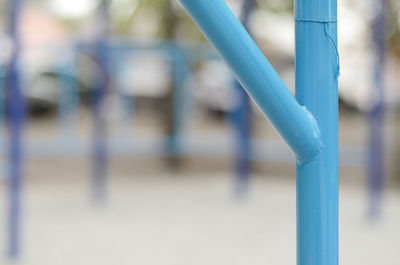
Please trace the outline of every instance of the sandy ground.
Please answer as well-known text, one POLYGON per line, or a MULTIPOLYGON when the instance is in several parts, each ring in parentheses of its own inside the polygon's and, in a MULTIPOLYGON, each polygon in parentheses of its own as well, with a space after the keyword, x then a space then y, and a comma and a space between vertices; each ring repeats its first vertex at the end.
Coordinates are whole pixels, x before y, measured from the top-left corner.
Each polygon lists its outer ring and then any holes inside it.
MULTIPOLYGON (((6 181, 0 179, 0 261, 0 265, 16 264, 21 265, 132 265, 202 265, 206 264, 231 265, 255 265, 259 264, 296 265, 296 234, 294 164, 266 165, 266 170, 255 169, 249 196, 246 200, 239 201, 233 197, 233 185, 230 162, 218 160, 212 157, 202 164, 195 159, 185 162, 185 168, 175 174, 167 170, 164 163, 133 161, 131 157, 115 157, 111 168, 107 203, 102 207, 92 202, 90 195, 90 159, 84 156, 74 157, 56 157, 29 158, 23 196, 21 257, 15 261, 6 258, 7 218, 8 202, 6 181)), ((387 185, 393 187, 385 195, 381 219, 371 220, 366 219, 368 202, 365 192, 365 168, 341 168, 340 211, 340 265, 400 265, 400 194, 388 180, 387 185)), ((342 145, 366 146, 366 121, 357 117, 347 117, 340 122, 340 141, 342 145)), ((29 124, 27 138, 53 138, 58 135, 54 128, 55 121, 46 121, 29 124)), ((196 127, 196 133, 204 136, 221 130, 220 126, 214 127, 208 124, 196 127)), ((143 129, 134 132, 138 135, 154 135, 159 133, 151 127, 155 124, 140 124, 143 129)), ((279 139, 275 132, 263 127, 257 129, 258 137, 279 139)), ((388 130, 387 145, 393 147, 394 130, 388 130)), ((88 123, 83 123, 82 136, 88 136, 88 123)), ((258 127, 268 126, 263 120, 256 123, 258 127)), ((392 154, 388 160, 399 161, 392 154)))
MULTIPOLYGON (((43 265, 86 265, 95 264, 185 265, 224 264, 231 265, 258 264, 291 265, 296 264, 295 219, 295 184, 292 178, 253 177, 250 194, 246 200, 236 201, 232 195, 232 178, 229 173, 211 174, 146 174, 133 176, 129 171, 112 174, 108 200, 105 206, 96 206, 90 199, 88 178, 68 177, 73 167, 57 167, 55 163, 53 173, 44 177, 37 175, 25 185, 22 255, 18 260, 12 261, 0 256, 0 264, 43 265)), ((340 193, 340 265, 373 264, 400 265, 400 194, 393 192, 386 193, 382 219, 369 222, 366 217, 366 198, 362 187, 342 185, 340 193)), ((0 220, 0 248, 4 254, 6 247, 6 186, 4 181, 1 185, 0 220)), ((34 170, 30 169, 30 174, 35 174, 34 170)))

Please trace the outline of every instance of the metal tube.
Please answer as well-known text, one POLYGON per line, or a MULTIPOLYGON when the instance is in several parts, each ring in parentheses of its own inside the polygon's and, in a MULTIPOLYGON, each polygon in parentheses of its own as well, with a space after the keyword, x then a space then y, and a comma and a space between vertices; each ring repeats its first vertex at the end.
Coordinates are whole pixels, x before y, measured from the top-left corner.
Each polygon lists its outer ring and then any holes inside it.
POLYGON ((92 188, 92 195, 95 202, 100 203, 105 203, 107 195, 108 154, 107 145, 107 124, 105 114, 105 106, 104 106, 109 86, 108 65, 107 57, 108 49, 108 43, 107 39, 108 35, 108 14, 109 0, 99 0, 99 4, 97 18, 98 35, 96 37, 96 41, 94 49, 95 55, 94 54, 95 60, 98 64, 99 68, 95 75, 95 82, 93 94, 93 113, 94 117, 93 136, 93 165, 92 188))
POLYGON ((369 203, 368 216, 371 218, 379 217, 381 209, 381 203, 383 192, 385 176, 384 161, 384 142, 383 138, 384 132, 384 118, 385 114, 384 93, 385 82, 384 78, 385 68, 386 25, 386 15, 388 8, 388 0, 372 0, 374 8, 373 10, 374 16, 371 24, 372 32, 372 42, 374 55, 373 57, 374 63, 373 72, 372 89, 374 101, 369 114, 369 140, 368 173, 368 181, 369 203))
POLYGON ((208 39, 216 48, 231 68, 237 78, 252 98, 286 141, 296 155, 299 163, 303 163, 313 159, 319 153, 321 146, 320 137, 318 127, 312 115, 303 107, 299 104, 283 83, 273 68, 256 45, 247 32, 223 0, 180 0, 180 2, 208 39))
MULTIPOLYGON (((251 160, 250 162, 251 150, 250 140, 251 134, 251 120, 252 112, 249 97, 239 82, 235 78, 234 84, 237 101, 237 105, 233 112, 233 121, 236 134, 236 155, 235 159, 236 163, 235 167, 236 173, 235 190, 235 195, 239 198, 246 196, 249 188, 249 181, 251 170, 251 160)), ((249 16, 254 6, 255 2, 254 0, 243 0, 241 9, 240 20, 246 30, 250 33, 248 25, 249 16)))
POLYGON ((338 134, 338 103, 337 80, 339 72, 339 61, 337 47, 337 13, 336 0, 295 0, 295 13, 296 57, 295 61, 296 75, 296 96, 300 104, 304 105, 310 111, 317 121, 321 134, 322 146, 320 154, 311 162, 297 165, 297 264, 302 265, 316 264, 321 265, 338 265, 338 134))
POLYGON ((336 0, 295 0, 296 18, 296 95, 299 103, 293 98, 271 66, 226 5, 223 0, 180 0, 184 7, 227 62, 250 95, 271 121, 298 157, 297 166, 297 245, 298 252, 297 261, 299 265, 317 264, 322 265, 338 265, 338 140, 337 136, 338 126, 338 103, 337 80, 339 72, 339 58, 337 48, 336 0))
POLYGON ((13 42, 13 51, 7 74, 8 98, 9 102, 8 106, 9 124, 9 197, 9 206, 8 235, 8 256, 15 259, 19 254, 20 250, 20 231, 21 193, 22 171, 22 133, 25 109, 25 101, 22 92, 20 74, 18 68, 20 45, 18 26, 21 4, 21 0, 12 0, 10 3, 10 19, 9 23, 10 35, 13 42))

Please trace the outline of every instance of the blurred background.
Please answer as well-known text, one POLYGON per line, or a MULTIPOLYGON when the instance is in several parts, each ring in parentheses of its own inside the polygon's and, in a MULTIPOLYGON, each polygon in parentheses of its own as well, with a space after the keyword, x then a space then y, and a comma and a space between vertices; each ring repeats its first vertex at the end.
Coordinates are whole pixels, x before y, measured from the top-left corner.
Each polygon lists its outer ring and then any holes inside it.
MULTIPOLYGON (((175 0, 1 0, 0 8, 0 264, 86 264, 231 264, 296 264, 295 159, 287 146, 258 109, 244 94, 227 67, 175 0)), ((341 0, 338 4, 338 31, 340 62, 339 93, 340 113, 339 128, 340 172, 340 264, 375 264, 400 265, 400 91, 400 2, 396 0, 341 0)), ((292 0, 227 0, 228 4, 245 25, 290 90, 294 93, 294 35, 293 4, 292 0)))

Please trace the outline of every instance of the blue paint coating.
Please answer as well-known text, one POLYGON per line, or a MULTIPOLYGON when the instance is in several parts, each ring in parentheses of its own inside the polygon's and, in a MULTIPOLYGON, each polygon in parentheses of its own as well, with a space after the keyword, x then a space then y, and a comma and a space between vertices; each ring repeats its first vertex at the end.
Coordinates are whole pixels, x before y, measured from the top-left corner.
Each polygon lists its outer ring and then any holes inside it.
POLYGON ((248 190, 251 166, 251 120, 251 105, 248 96, 242 87, 239 82, 235 81, 235 87, 237 90, 237 106, 233 113, 233 118, 235 130, 236 137, 236 155, 235 166, 236 176, 235 189, 235 193, 239 198, 245 196, 248 190))
POLYGON ((384 186, 385 177, 384 162, 384 142, 383 138, 384 118, 384 104, 378 102, 369 113, 369 140, 368 161, 367 166, 368 176, 368 193, 369 197, 368 214, 368 218, 378 218, 381 213, 381 208, 382 198, 384 186))
POLYGON ((7 68, 2 65, 0 65, 0 147, 4 147, 5 141, 5 137, 6 109, 6 93, 7 85, 6 78, 7 72, 6 74, 6 69, 7 68))
POLYGON ((229 8, 223 0, 180 0, 181 3, 208 39, 215 47, 231 68, 236 77, 247 91, 250 96, 257 104, 292 149, 300 163, 304 163, 313 159, 319 153, 321 146, 320 137, 318 127, 312 115, 308 115, 307 110, 300 105, 283 83, 273 68, 256 45, 240 22, 236 18, 229 8))
MULTIPOLYGON (((235 165, 236 176, 235 187, 235 195, 240 198, 246 195, 248 191, 251 166, 250 155, 251 157, 251 146, 250 142, 251 134, 251 106, 248 95, 238 81, 236 79, 234 83, 236 90, 237 105, 233 112, 233 120, 237 142, 235 165)), ((249 33, 248 21, 254 5, 254 0, 244 0, 242 4, 240 19, 243 25, 249 33)))
POLYGON ((172 69, 173 83, 175 86, 174 90, 173 103, 173 132, 169 139, 167 145, 167 149, 175 155, 173 156, 178 156, 181 154, 183 146, 182 140, 184 126, 184 122, 187 108, 186 104, 188 95, 187 94, 187 89, 185 89, 185 81, 188 76, 189 72, 188 66, 186 64, 186 60, 185 55, 182 49, 177 45, 170 45, 167 50, 169 55, 172 62, 172 69))
POLYGON ((9 170, 9 206, 8 235, 8 256, 15 259, 20 253, 21 230, 20 226, 21 220, 21 195, 22 173, 22 132, 25 113, 25 103, 21 87, 20 74, 18 70, 18 66, 20 47, 20 41, 18 28, 19 16, 22 2, 18 0, 11 0, 10 17, 10 35, 13 42, 13 50, 10 63, 8 67, 7 77, 8 95, 9 133, 9 157, 10 161, 9 170))
POLYGON ((76 63, 75 58, 70 62, 66 62, 59 67, 58 75, 60 87, 59 96, 59 118, 60 126, 62 131, 61 136, 61 141, 69 141, 72 139, 76 139, 77 135, 77 126, 79 111, 79 84, 78 75, 76 72, 76 63))
POLYGON ((368 175, 369 206, 368 213, 370 218, 379 217, 381 209, 381 203, 384 185, 385 176, 384 163, 384 139, 383 141, 384 115, 385 110, 384 103, 384 78, 385 66, 386 30, 386 18, 388 10, 388 0, 373 0, 374 14, 371 25, 374 56, 373 55, 374 65, 373 70, 372 91, 374 100, 369 115, 369 136, 368 175))
POLYGON ((108 47, 107 37, 108 35, 108 0, 100 0, 99 12, 97 17, 98 21, 97 25, 99 34, 96 41, 94 49, 94 57, 99 67, 95 74, 95 79, 96 77, 93 93, 94 123, 93 134, 93 179, 92 177, 93 197, 94 201, 102 203, 105 202, 107 195, 107 173, 108 167, 107 144, 107 129, 105 109, 104 105, 107 93, 109 81, 108 70, 108 59, 107 61, 108 47))
POLYGON ((296 37, 296 96, 300 104, 305 105, 317 121, 321 133, 322 147, 320 153, 313 161, 297 165, 297 245, 298 251, 297 264, 302 265, 316 264, 323 265, 338 265, 338 134, 338 97, 337 86, 338 56, 336 51, 337 43, 336 0, 296 0, 296 13, 295 31, 296 37), (313 19, 318 21, 304 21, 313 19))

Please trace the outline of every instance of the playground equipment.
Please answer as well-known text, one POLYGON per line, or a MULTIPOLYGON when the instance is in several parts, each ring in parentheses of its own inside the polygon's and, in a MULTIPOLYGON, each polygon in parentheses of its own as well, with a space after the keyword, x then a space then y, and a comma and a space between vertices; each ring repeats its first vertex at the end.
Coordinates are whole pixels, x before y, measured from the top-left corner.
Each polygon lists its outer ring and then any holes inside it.
POLYGON ((93 135, 93 188, 92 192, 94 201, 104 202, 106 198, 107 165, 108 161, 107 156, 107 129, 105 117, 105 108, 104 103, 108 91, 109 83, 108 64, 107 60, 108 46, 107 42, 108 34, 108 9, 109 1, 105 0, 100 0, 100 4, 98 9, 98 13, 96 18, 98 27, 98 35, 96 36, 95 51, 95 60, 101 68, 95 73, 96 77, 95 86, 93 93, 94 118, 93 135))
POLYGON ((374 65, 372 77, 373 77, 372 84, 373 84, 372 91, 373 97, 372 108, 369 114, 369 141, 368 174, 369 210, 368 208, 368 213, 369 217, 379 217, 383 190, 385 170, 384 169, 384 145, 383 141, 384 115, 385 110, 384 101, 384 81, 385 59, 386 27, 385 25, 386 13, 388 9, 388 4, 386 0, 373 0, 374 10, 378 10, 373 19, 372 24, 372 35, 374 54, 374 65))
POLYGON ((339 74, 339 61, 337 47, 337 15, 336 0, 315 0, 311 1, 299 0, 295 1, 296 45, 296 100, 285 86, 246 31, 223 0, 181 0, 180 2, 212 44, 214 45, 231 68, 240 82, 285 140, 296 155, 297 161, 297 262, 301 265, 313 264, 328 265, 338 264, 338 141, 337 137, 338 125, 338 109, 337 78, 339 74))
MULTIPOLYGON (((251 107, 248 95, 247 95, 239 82, 235 79, 235 86, 237 89, 237 106, 234 112, 234 118, 235 130, 237 134, 237 139, 236 170, 236 174, 237 178, 235 191, 238 197, 245 195, 248 189, 250 170, 251 172, 250 163, 250 155, 251 151, 250 147, 251 127, 251 107)), ((254 0, 245 0, 242 5, 241 12, 241 22, 248 32, 249 31, 248 24, 249 17, 254 5, 254 0)))
POLYGON ((21 197, 22 169, 21 164, 23 159, 22 156, 22 144, 21 144, 23 120, 24 120, 25 106, 20 84, 20 77, 18 69, 20 41, 18 31, 18 26, 20 11, 20 0, 14 0, 10 2, 9 25, 9 30, 13 45, 13 49, 11 59, 8 68, 7 82, 9 97, 9 106, 8 110, 10 123, 9 124, 9 195, 9 209, 8 232, 9 239, 8 252, 9 256, 13 257, 17 256, 20 250, 20 219, 21 197))
MULTIPOLYGON (((298 0, 296 12, 296 65, 297 101, 287 89, 241 25, 236 20, 222 0, 181 0, 211 41, 230 64, 239 80, 282 135, 296 155, 297 164, 299 264, 334 264, 337 259, 337 91, 338 57, 336 46, 336 4, 332 1, 315 0, 310 3, 298 0)), ((146 50, 154 50, 174 66, 172 73, 176 81, 174 117, 174 134, 150 139, 135 137, 121 139, 106 134, 107 129, 101 113, 108 81, 100 78, 95 89, 94 137, 93 148, 93 197, 102 200, 106 197, 106 161, 108 155, 151 156, 182 156, 186 155, 209 156, 224 156, 235 152, 230 139, 219 137, 212 139, 195 139, 185 136, 184 124, 187 117, 186 95, 185 78, 191 74, 190 63, 201 60, 215 59, 215 54, 207 47, 173 42, 153 43, 115 42, 103 40, 105 35, 99 36, 95 51, 98 63, 111 74, 113 61, 125 56, 125 52, 134 54, 146 50)), ((244 96, 236 122, 237 146, 241 146, 237 159, 237 178, 247 182, 249 161, 266 161, 284 163, 289 161, 286 150, 282 150, 275 142, 249 139, 248 122, 248 103, 244 96)), ((15 256, 18 251, 19 197, 20 172, 21 168, 20 138, 24 109, 22 93, 17 89, 17 94, 10 98, 10 123, 15 124, 9 128, 19 133, 12 133, 13 152, 10 152, 11 161, 10 176, 10 230, 10 253, 15 256)), ((70 77, 75 75, 76 61, 59 66, 59 76, 62 88, 59 109, 61 125, 67 128, 77 122, 76 115, 79 101, 77 80, 70 77)), ((71 137, 62 138, 64 150, 56 144, 49 148, 36 148, 34 152, 31 144, 26 146, 27 155, 35 156, 36 151, 49 154, 86 155, 87 147, 85 142, 77 140, 70 146, 64 140, 71 137)), ((14 90, 14 84, 19 84, 13 78, 19 74, 16 65, 10 68, 8 86, 14 90)), ((353 162, 360 152, 352 156, 352 160, 344 160, 346 166, 361 166, 359 161, 353 162)), ((13 57, 16 62, 18 58, 17 51, 13 57)), ((86 49, 94 49, 91 43, 86 49)), ((19 3, 12 0, 14 6, 19 3)))

